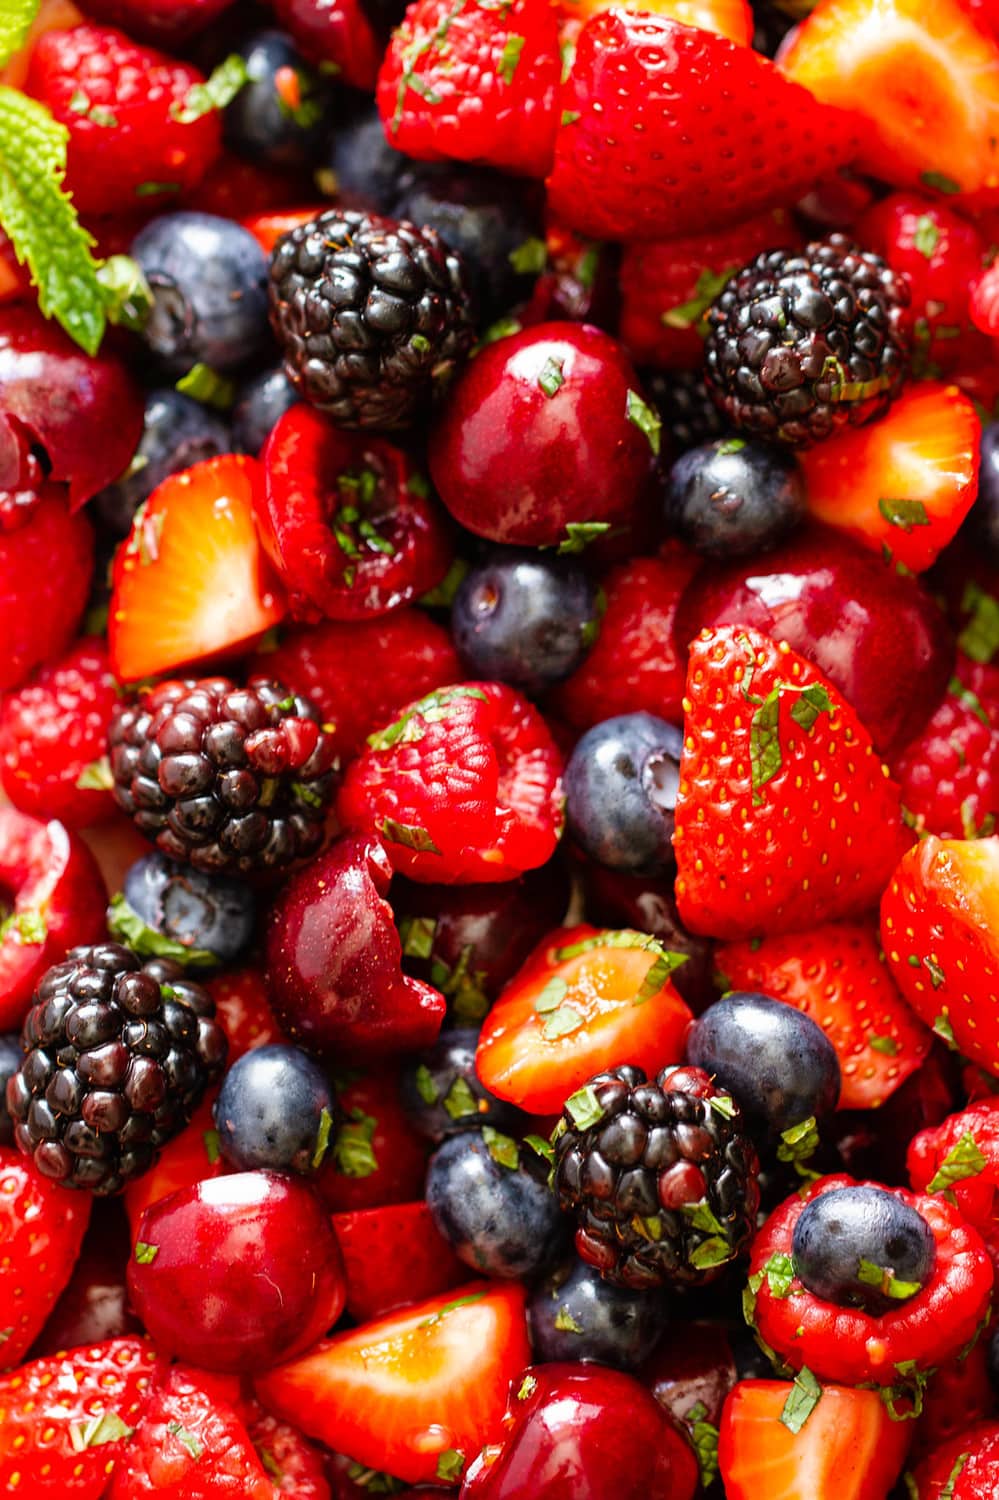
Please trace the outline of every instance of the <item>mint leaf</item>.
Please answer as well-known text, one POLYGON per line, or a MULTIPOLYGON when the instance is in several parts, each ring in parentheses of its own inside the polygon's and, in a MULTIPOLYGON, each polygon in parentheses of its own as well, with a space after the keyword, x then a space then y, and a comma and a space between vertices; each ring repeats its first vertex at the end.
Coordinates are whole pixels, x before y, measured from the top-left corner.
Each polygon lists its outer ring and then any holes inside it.
POLYGON ((215 1129, 210 1129, 203 1132, 203 1141, 207 1158, 210 1165, 214 1165, 218 1160, 221 1153, 219 1132, 215 1129))
POLYGON ((550 1143, 540 1136, 533 1134, 529 1134, 523 1137, 523 1144, 532 1150, 550 1165, 554 1163, 554 1150, 550 1143))
POLYGON ((563 365, 561 361, 549 355, 538 377, 538 385, 548 400, 555 396, 564 384, 563 365))
POLYGON ((962 1452, 955 1461, 943 1487, 939 1492, 938 1500, 953 1500, 954 1491, 957 1480, 971 1456, 971 1452, 962 1452))
POLYGON ((782 756, 779 734, 779 713, 780 687, 776 686, 767 696, 753 714, 750 727, 750 755, 754 806, 763 801, 761 789, 779 773, 782 765, 782 756))
POLYGON ((443 1100, 443 1107, 451 1119, 456 1120, 474 1115, 479 1112, 479 1102, 465 1077, 459 1074, 454 1080, 443 1100))
POLYGON ((547 249, 545 241, 532 236, 509 253, 508 259, 513 270, 519 274, 529 274, 538 275, 545 269, 547 262, 547 249))
POLYGON ((981 722, 986 729, 991 729, 991 722, 987 713, 977 695, 963 684, 955 674, 948 683, 948 694, 952 696, 981 722))
POLYGON ((795 1377, 793 1385, 779 1417, 780 1422, 793 1434, 800 1432, 822 1397, 822 1387, 807 1366, 801 1369, 795 1377))
POLYGON ((141 268, 129 255, 112 255, 98 268, 97 277, 104 299, 106 316, 111 323, 138 332, 143 329, 153 305, 153 294, 141 268))
POLYGON ((537 1388, 537 1379, 531 1375, 527 1374, 523 1379, 517 1393, 517 1400, 526 1400, 532 1395, 537 1388))
POLYGON ((114 785, 108 756, 105 755, 85 766, 75 783, 77 789, 110 790, 114 785))
POLYGON ((62 186, 66 168, 68 132, 43 105, 16 90, 0 86, 0 224, 9 237, 19 263, 28 267, 42 314, 54 318, 87 354, 96 354, 106 327, 105 299, 97 277, 98 266, 91 253, 93 239, 80 223, 72 201, 62 186))
POLYGON ((733 265, 716 272, 704 268, 700 273, 697 280, 693 297, 686 302, 668 309, 661 314, 661 321, 667 328, 683 330, 700 324, 698 331, 707 332, 703 325, 704 314, 740 267, 733 265))
POLYGON ((324 1106, 321 1112, 315 1147, 310 1164, 312 1170, 318 1170, 322 1163, 328 1150, 333 1121, 329 1109, 324 1106))
POLYGON ((869 1034, 867 1040, 872 1050, 887 1056, 896 1056, 899 1050, 899 1046, 893 1037, 874 1034, 869 1034))
POLYGON ((5 0, 0 10, 0 68, 23 46, 39 8, 40 0, 5 0))
POLYGON ((499 1165, 514 1171, 519 1167, 519 1150, 515 1140, 489 1126, 482 1126, 483 1141, 491 1158, 499 1165))
POLYGON ((771 1295, 776 1299, 783 1300, 789 1296, 795 1273, 792 1258, 783 1252, 775 1252, 769 1258, 763 1268, 771 1295))
POLYGON ((979 1148, 971 1131, 965 1133, 944 1159, 927 1185, 927 1192, 934 1193, 942 1191, 950 1187, 955 1183, 980 1174, 986 1165, 986 1158, 979 1148))
POLYGON ((439 1096, 439 1092, 432 1075, 426 1065, 421 1063, 416 1069, 414 1079, 417 1091, 424 1104, 432 1106, 436 1103, 439 1096))
POLYGON ((460 1480, 465 1464, 465 1454, 460 1450, 451 1449, 444 1452, 437 1458, 436 1475, 440 1479, 454 1485, 460 1480))
POLYGON ((661 420, 655 412, 636 391, 628 389, 626 399, 626 418, 644 434, 654 455, 659 456, 661 441, 661 420))
POLYGON ((557 555, 567 555, 581 553, 589 543, 606 534, 610 528, 610 522, 568 522, 566 526, 566 536, 557 546, 557 555))
POLYGON ((675 969, 688 961, 688 955, 670 951, 661 951, 647 972, 633 1002, 637 1006, 643 1004, 660 992, 675 969))
POLYGON ((216 66, 206 82, 192 86, 183 100, 175 102, 170 111, 172 118, 182 124, 193 123, 214 109, 223 109, 232 102, 251 77, 245 61, 241 55, 233 53, 216 66))
POLYGON ((961 184, 943 173, 930 170, 920 173, 920 180, 924 186, 947 195, 955 195, 962 191, 961 184))
POLYGON ((567 1308, 563 1305, 559 1309, 554 1320, 554 1326, 556 1330, 576 1334, 583 1334, 585 1330, 574 1318, 567 1308))
POLYGON ((137 1241, 134 1248, 134 1257, 138 1264, 151 1264, 155 1259, 159 1252, 159 1246, 140 1241, 137 1241))
POLYGON ((219 966, 220 959, 209 950, 190 948, 148 926, 129 904, 123 893, 119 892, 113 898, 108 908, 106 920, 111 935, 142 958, 169 958, 186 967, 199 968, 215 968, 219 966))
POLYGON ((346 1177, 357 1179, 369 1176, 378 1170, 378 1162, 372 1146, 373 1135, 378 1121, 356 1106, 351 1112, 350 1119, 340 1126, 332 1147, 332 1156, 338 1170, 346 1177))
POLYGON ((556 975, 550 978, 534 1002, 534 1011, 539 1015, 547 1015, 558 1010, 568 991, 567 982, 556 975))
POLYGON ((923 214, 918 218, 913 238, 913 247, 927 259, 931 259, 939 241, 939 231, 933 219, 928 215, 923 214))
POLYGON ((982 664, 990 662, 999 648, 999 602, 976 583, 970 581, 965 589, 961 605, 962 611, 970 613, 970 617, 958 638, 958 645, 965 654, 976 662, 982 664))
POLYGON ((104 1410, 93 1415, 86 1423, 71 1423, 69 1430, 70 1441, 74 1452, 81 1453, 90 1448, 109 1444, 132 1436, 135 1429, 126 1425, 114 1410, 104 1410))
POLYGON ((200 361, 176 382, 176 390, 203 404, 219 410, 228 410, 234 405, 236 397, 236 387, 234 382, 200 361))
POLYGON ((712 1236, 699 1244, 692 1253, 690 1257, 690 1262, 696 1269, 708 1269, 725 1264, 733 1258, 733 1250, 727 1239, 719 1236, 712 1236))
POLYGON ((832 702, 827 691, 821 684, 815 683, 803 688, 790 710, 792 719, 810 733, 819 715, 832 712, 832 702))
POLYGON ((883 518, 892 525, 908 533, 916 526, 929 526, 930 522, 925 506, 922 501, 902 498, 878 498, 878 509, 883 518))
POLYGON ((426 852, 440 855, 441 851, 425 828, 418 825, 407 825, 385 816, 377 825, 379 831, 386 840, 417 852, 426 852))
POLYGON ((584 1017, 574 1005, 566 1004, 561 1006, 548 1016, 541 1031, 542 1038, 547 1041, 570 1035, 579 1030, 584 1025, 584 1017))
POLYGON ((407 917, 402 920, 399 927, 403 956, 427 959, 431 956, 437 923, 434 917, 407 917))
POLYGON ((604 1118, 604 1112, 591 1085, 586 1085, 567 1099, 564 1107, 578 1130, 587 1130, 604 1118))
POLYGON ((511 84, 522 54, 525 43, 525 39, 522 35, 512 34, 506 40, 497 66, 497 70, 500 76, 507 85, 511 84))
POLYGON ((196 1462, 200 1459, 204 1451, 204 1446, 195 1434, 186 1429, 178 1421, 173 1421, 167 1424, 167 1431, 176 1438, 192 1459, 196 1462))
POLYGON ((36 910, 27 909, 13 912, 0 923, 0 942, 4 941, 10 934, 15 934, 21 945, 40 945, 46 941, 48 929, 43 915, 36 910))

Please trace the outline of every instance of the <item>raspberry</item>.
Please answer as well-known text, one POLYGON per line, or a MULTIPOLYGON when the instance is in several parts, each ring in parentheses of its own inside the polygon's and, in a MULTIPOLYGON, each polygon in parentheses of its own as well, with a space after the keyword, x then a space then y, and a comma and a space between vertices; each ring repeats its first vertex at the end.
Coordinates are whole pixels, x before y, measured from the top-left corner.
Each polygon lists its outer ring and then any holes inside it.
POLYGON ((65 649, 74 634, 88 597, 93 567, 94 542, 91 524, 82 514, 70 515, 60 489, 54 486, 44 490, 42 500, 31 508, 28 521, 13 531, 0 531, 0 640, 4 645, 0 661, 0 691, 20 684, 34 667, 52 659, 65 649))
POLYGON ((949 691, 921 734, 892 764, 892 772, 901 787, 903 805, 918 821, 918 826, 943 838, 974 838, 992 833, 999 813, 999 666, 975 662, 959 653, 955 676, 951 680, 949 691))
POLYGON ((221 152, 221 113, 213 108, 186 123, 182 114, 191 89, 206 80, 196 68, 134 43, 119 30, 84 24, 67 31, 45 32, 33 50, 25 89, 47 106, 70 133, 66 185, 83 213, 120 215, 131 203, 140 205, 151 184, 188 189, 195 187, 221 152))
POLYGON ((29 681, 0 700, 0 783, 13 804, 23 811, 44 818, 57 818, 69 827, 82 827, 100 820, 112 810, 109 771, 99 763, 106 750, 107 729, 119 692, 109 668, 105 643, 97 637, 86 637, 76 642, 59 660, 38 670, 29 681))

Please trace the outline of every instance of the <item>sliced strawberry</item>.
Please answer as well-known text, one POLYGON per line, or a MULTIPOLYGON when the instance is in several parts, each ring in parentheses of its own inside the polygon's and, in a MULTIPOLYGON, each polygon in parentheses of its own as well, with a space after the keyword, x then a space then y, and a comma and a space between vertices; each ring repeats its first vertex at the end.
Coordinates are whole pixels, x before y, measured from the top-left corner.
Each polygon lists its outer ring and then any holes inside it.
POLYGON ((123 1200, 134 1239, 145 1208, 175 1192, 206 1179, 223 1175, 227 1169, 225 1161, 220 1157, 218 1138, 212 1114, 216 1090, 203 1101, 185 1129, 165 1146, 153 1167, 128 1185, 123 1200))
POLYGON ((378 108, 391 146, 422 161, 448 158, 483 163, 527 176, 544 177, 551 167, 560 69, 556 18, 548 0, 509 0, 498 10, 455 5, 452 0, 413 0, 382 61, 377 88, 378 108))
POLYGON ((613 9, 594 16, 581 31, 572 73, 563 90, 554 168, 549 181, 549 207, 559 220, 600 240, 661 239, 665 228, 680 236, 741 220, 774 205, 790 203, 850 158, 854 144, 846 121, 787 80, 760 54, 705 31, 656 16, 613 9))
POLYGON ((286 610, 283 593, 261 548, 253 522, 253 494, 263 477, 257 462, 240 454, 209 459, 164 481, 137 512, 129 538, 116 552, 110 605, 109 644, 112 669, 120 680, 132 681, 230 651, 250 642, 280 620, 286 610))
POLYGON ((345 1070, 338 1080, 338 1097, 343 1119, 316 1180, 317 1189, 328 1209, 335 1214, 353 1213, 392 1204, 406 1203, 422 1197, 429 1145, 414 1132, 400 1102, 398 1069, 384 1059, 375 1071, 345 1070))
POLYGON ((224 1029, 228 1043, 227 1066, 231 1067, 238 1058, 254 1048, 284 1041, 283 1035, 271 1009, 267 987, 259 969, 248 965, 207 980, 206 985, 215 1003, 217 1020, 224 1029))
POLYGON ((436 1228, 424 1201, 333 1215, 332 1221, 341 1249, 347 1280, 347 1310, 358 1323, 378 1318, 400 1306, 432 1297, 467 1280, 468 1268, 460 1263, 436 1228))
POLYGON ((627 930, 605 931, 584 925, 556 930, 539 945, 490 1010, 480 1033, 475 1068, 484 1085, 494 1094, 538 1115, 559 1112, 567 1098, 597 1072, 627 1062, 643 1068, 650 1077, 681 1056, 691 1013, 668 977, 681 960, 648 935, 627 930))
POLYGON ((792 935, 726 945, 716 950, 715 964, 730 988, 761 992, 792 1005, 811 1017, 824 1031, 835 1048, 839 1059, 842 1084, 839 1105, 847 1109, 867 1109, 879 1106, 919 1068, 928 1054, 933 1039, 902 999, 881 958, 875 924, 865 921, 831 923, 792 935))
POLYGON ((999 1014, 995 1005, 999 989, 999 836, 973 841, 942 841, 930 835, 906 854, 897 867, 881 904, 881 934, 887 960, 898 986, 916 1013, 932 1028, 992 1074, 999 1074, 999 1014))
MULTIPOLYGON (((710 31, 735 43, 746 46, 751 45, 754 31, 753 14, 748 0, 645 0, 642 4, 629 4, 628 8, 642 11, 674 20, 688 26, 710 31)), ((560 0, 559 8, 568 20, 577 19, 584 23, 593 15, 611 8, 612 0, 560 0)))
POLYGON ((91 1202, 89 1195, 69 1193, 39 1174, 33 1164, 13 1148, 0 1147, 0 1368, 18 1365, 40 1332, 56 1300, 69 1281, 80 1250, 89 1219, 91 1202))
POLYGON ((267 255, 271 253, 278 240, 286 233, 304 223, 308 222, 324 211, 328 204, 324 203, 305 208, 288 208, 251 214, 241 220, 243 226, 251 232, 267 255))
POLYGON ((776 644, 749 627, 730 625, 702 631, 691 647, 687 684, 685 731, 674 838, 678 869, 676 892, 681 919, 692 931, 731 940, 806 929, 821 921, 858 914, 877 902, 900 851, 909 843, 901 822, 899 792, 876 755, 868 733, 832 684, 784 643, 776 644))
POLYGON ((153 1346, 147 1341, 127 1336, 36 1360, 0 1378, 0 1492, 33 1500, 101 1500, 108 1492, 109 1477, 130 1447, 129 1441, 164 1370, 153 1346))
POLYGON ((525 1312, 526 1289, 520 1285, 477 1282, 320 1343, 312 1353, 270 1371, 257 1380, 257 1392, 264 1405, 336 1451, 345 1452, 369 1468, 385 1470, 411 1483, 458 1476, 486 1444, 501 1434, 509 1384, 530 1361, 525 1312))
POLYGON ((881 420, 865 427, 848 429, 799 456, 805 475, 808 510, 816 518, 846 532, 891 562, 918 573, 928 568, 954 536, 974 502, 977 490, 981 425, 972 401, 955 387, 926 382, 912 386, 891 407, 881 420))
POLYGON ((993 36, 973 20, 962 0, 882 0, 874 7, 866 0, 821 0, 798 29, 780 63, 783 72, 825 103, 854 111, 863 120, 858 158, 863 170, 890 183, 951 193, 973 192, 993 181, 999 165, 999 49, 993 36))
POLYGON ((846 1500, 884 1500, 900 1472, 910 1440, 909 1423, 893 1422, 877 1392, 824 1383, 818 1401, 802 1425, 783 1415, 796 1388, 785 1381, 748 1379, 739 1382, 727 1399, 720 1424, 718 1459, 727 1500, 846 1500))

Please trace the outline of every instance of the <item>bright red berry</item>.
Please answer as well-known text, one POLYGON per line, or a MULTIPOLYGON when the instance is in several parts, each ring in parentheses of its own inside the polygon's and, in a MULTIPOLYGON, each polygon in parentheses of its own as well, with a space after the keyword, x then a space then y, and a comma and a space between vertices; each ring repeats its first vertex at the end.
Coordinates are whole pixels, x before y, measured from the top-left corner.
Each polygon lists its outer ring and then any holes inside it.
POLYGON ((426 160, 449 158, 481 163, 527 176, 544 177, 552 165, 561 67, 555 12, 547 0, 513 0, 498 11, 455 5, 447 0, 415 0, 394 34, 378 75, 377 103, 389 143, 411 157, 426 160))
POLYGON ((949 1116, 939 1125, 916 1135, 909 1144, 907 1163, 911 1184, 915 1192, 949 1193, 966 1219, 982 1236, 995 1262, 999 1264, 999 1231, 994 1212, 994 1196, 999 1187, 999 1097, 983 1099, 949 1116))
POLYGON ((360 1323, 368 1322, 410 1302, 424 1300, 466 1281, 469 1269, 459 1261, 436 1227, 425 1202, 421 1201, 333 1215, 332 1222, 342 1254, 347 1281, 346 1311, 360 1323))
POLYGON ((942 703, 919 736, 892 764, 892 773, 900 785, 903 805, 917 821, 917 826, 944 838, 976 838, 994 831, 999 804, 999 667, 973 661, 959 652, 955 676, 942 703))
POLYGON ((999 1422, 983 1422, 967 1427, 958 1435, 934 1448, 914 1471, 909 1492, 913 1500, 992 1500, 999 1486, 999 1422))
POLYGON ((316 1180, 316 1187, 328 1209, 337 1216, 411 1202, 423 1196, 428 1144, 414 1132, 400 1102, 398 1068, 381 1059, 377 1067, 367 1071, 347 1069, 338 1085, 338 1100, 343 1118, 316 1180))
POLYGON ((549 206, 561 221, 599 239, 662 239, 664 225, 682 236, 741 220, 774 205, 789 203, 850 158, 855 144, 847 118, 820 105, 806 90, 791 84, 762 55, 709 32, 657 16, 614 9, 597 15, 582 29, 570 78, 563 90, 554 169, 549 180, 549 206))
POLYGON ((220 113, 212 106, 205 112, 189 100, 191 90, 205 81, 199 70, 131 41, 124 33, 105 27, 83 25, 68 31, 49 31, 35 44, 25 90, 47 106, 70 133, 66 182, 80 211, 96 214, 121 213, 124 206, 141 203, 148 184, 169 184, 185 190, 196 185, 221 151, 220 113))
POLYGON ((259 969, 252 966, 245 966, 208 979, 206 985, 216 1005, 216 1019, 225 1031, 228 1044, 227 1063, 230 1067, 241 1056, 253 1048, 282 1041, 283 1037, 271 1007, 267 986, 259 969))
POLYGON ((15 1366, 22 1360, 42 1328, 56 1300, 68 1282, 77 1259, 89 1218, 90 1198, 83 1194, 68 1194, 37 1172, 36 1168, 15 1149, 0 1147, 0 1319, 6 1326, 0 1328, 0 1367, 15 1366))
POLYGON ((0 640, 4 641, 0 670, 0 691, 22 683, 33 668, 51 660, 65 649, 75 633, 87 601, 93 572, 94 542, 90 521, 82 514, 71 515, 60 486, 46 486, 24 524, 9 532, 0 528, 0 640))
POLYGON ((0 783, 12 803, 23 811, 44 818, 58 818, 69 827, 81 827, 100 820, 112 811, 113 805, 101 757, 105 756, 108 724, 119 691, 109 668, 105 643, 98 637, 86 637, 77 641, 58 661, 39 669, 21 688, 0 698, 0 783))

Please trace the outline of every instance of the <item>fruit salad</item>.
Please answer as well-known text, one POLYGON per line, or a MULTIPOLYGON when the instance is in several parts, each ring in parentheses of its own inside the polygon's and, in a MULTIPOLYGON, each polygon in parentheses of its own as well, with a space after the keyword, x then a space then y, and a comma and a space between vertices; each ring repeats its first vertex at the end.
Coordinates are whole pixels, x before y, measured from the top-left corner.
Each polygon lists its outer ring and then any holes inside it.
POLYGON ((0 0, 0 1497, 39 1500, 993 1500, 999 1493, 999 168, 999 2, 971 0, 0 0))

